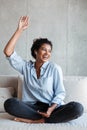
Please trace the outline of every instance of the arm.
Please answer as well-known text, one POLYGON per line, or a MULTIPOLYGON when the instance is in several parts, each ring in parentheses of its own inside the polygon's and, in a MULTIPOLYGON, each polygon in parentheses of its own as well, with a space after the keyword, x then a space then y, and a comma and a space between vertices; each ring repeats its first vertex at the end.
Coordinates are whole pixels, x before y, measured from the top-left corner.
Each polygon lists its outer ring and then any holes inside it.
POLYGON ((48 118, 48 116, 49 118, 52 112, 53 112, 58 105, 62 104, 63 101, 65 97, 65 89, 63 83, 63 78, 62 71, 60 67, 56 67, 54 73, 54 77, 53 75, 54 79, 53 81, 54 81, 53 87, 54 85, 53 90, 54 88, 54 93, 53 100, 51 102, 51 107, 50 105, 48 109, 45 113, 43 112, 38 112, 43 116, 48 118))
POLYGON ((63 75, 62 70, 60 66, 56 66, 54 73, 54 81, 53 85, 54 95, 52 100, 51 103, 58 103, 56 104, 60 105, 64 103, 63 101, 65 97, 66 93, 63 81, 63 75))
POLYGON ((28 17, 26 16, 24 16, 20 18, 17 29, 16 31, 8 42, 4 49, 4 54, 9 57, 14 51, 14 49, 18 39, 19 39, 20 36, 24 29, 25 30, 28 26, 28 17))

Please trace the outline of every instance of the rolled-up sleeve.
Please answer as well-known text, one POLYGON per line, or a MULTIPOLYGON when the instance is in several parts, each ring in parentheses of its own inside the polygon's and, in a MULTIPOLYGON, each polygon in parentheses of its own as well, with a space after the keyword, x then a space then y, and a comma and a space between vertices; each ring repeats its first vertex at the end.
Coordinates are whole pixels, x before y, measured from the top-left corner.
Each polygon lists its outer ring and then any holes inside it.
POLYGON ((60 66, 57 66, 54 72, 54 81, 53 85, 54 93, 53 99, 51 103, 57 103, 58 105, 63 104, 63 99, 64 101, 65 95, 66 95, 64 86, 63 81, 63 76, 62 71, 60 66))
POLYGON ((14 51, 10 57, 7 57, 8 60, 11 66, 22 74, 23 72, 23 66, 25 65, 26 61, 24 61, 20 56, 19 57, 15 51, 14 51))

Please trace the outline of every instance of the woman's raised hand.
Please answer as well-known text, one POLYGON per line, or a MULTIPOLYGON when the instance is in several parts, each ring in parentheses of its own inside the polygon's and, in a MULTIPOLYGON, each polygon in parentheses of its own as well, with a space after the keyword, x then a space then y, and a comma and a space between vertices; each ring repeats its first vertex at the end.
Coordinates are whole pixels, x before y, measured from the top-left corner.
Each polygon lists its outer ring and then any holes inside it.
POLYGON ((22 16, 19 21, 18 26, 19 31, 20 30, 24 30, 28 28, 29 22, 29 17, 27 16, 22 16))
POLYGON ((26 30, 24 29, 28 28, 29 23, 28 22, 28 18, 29 20, 28 16, 22 16, 19 21, 18 24, 17 30, 15 32, 10 39, 6 45, 4 49, 4 53, 6 56, 10 56, 14 51, 14 49, 18 39, 20 36, 23 30, 26 30))

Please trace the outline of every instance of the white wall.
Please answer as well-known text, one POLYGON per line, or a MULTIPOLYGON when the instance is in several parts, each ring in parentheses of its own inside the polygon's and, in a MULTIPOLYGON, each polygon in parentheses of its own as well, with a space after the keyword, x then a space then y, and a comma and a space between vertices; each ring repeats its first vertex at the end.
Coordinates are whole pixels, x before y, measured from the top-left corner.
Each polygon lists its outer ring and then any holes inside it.
POLYGON ((52 56, 51 60, 52 60, 58 64, 60 64, 63 70, 64 75, 87 75, 87 23, 87 0, 13 0, 0 0, 0 74, 17 74, 17 72, 13 69, 10 66, 3 53, 3 50, 6 44, 16 29, 18 21, 20 16, 25 15, 31 16, 30 17, 30 25, 27 31, 23 32, 23 33, 18 42, 16 46, 16 50, 20 56, 21 56, 25 59, 28 60, 32 58, 30 55, 30 49, 32 42, 34 38, 42 37, 46 37, 53 42, 53 49, 52 56))

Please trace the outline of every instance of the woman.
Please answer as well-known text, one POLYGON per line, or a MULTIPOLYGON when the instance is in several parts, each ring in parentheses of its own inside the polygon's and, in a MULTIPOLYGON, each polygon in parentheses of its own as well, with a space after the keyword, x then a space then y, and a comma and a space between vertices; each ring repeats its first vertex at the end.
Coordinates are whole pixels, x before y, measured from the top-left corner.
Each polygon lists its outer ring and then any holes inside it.
POLYGON ((10 114, 15 116, 15 120, 30 123, 53 123, 66 122, 75 119, 83 114, 83 106, 79 103, 75 102, 71 102, 67 104, 64 104, 63 99, 64 101, 65 95, 65 89, 64 89, 62 73, 61 67, 56 64, 49 61, 51 55, 52 47, 52 43, 46 38, 35 39, 31 48, 31 53, 35 60, 35 62, 31 61, 28 62, 24 60, 19 56, 17 54, 14 50, 18 39, 23 31, 24 30, 28 28, 28 21, 29 21, 27 16, 24 16, 20 18, 16 32, 14 34, 7 44, 4 50, 4 52, 12 67, 13 67, 18 71, 24 76, 24 85, 23 90, 22 101, 18 100, 20 99, 13 98, 6 100, 4 104, 5 110, 10 114))

